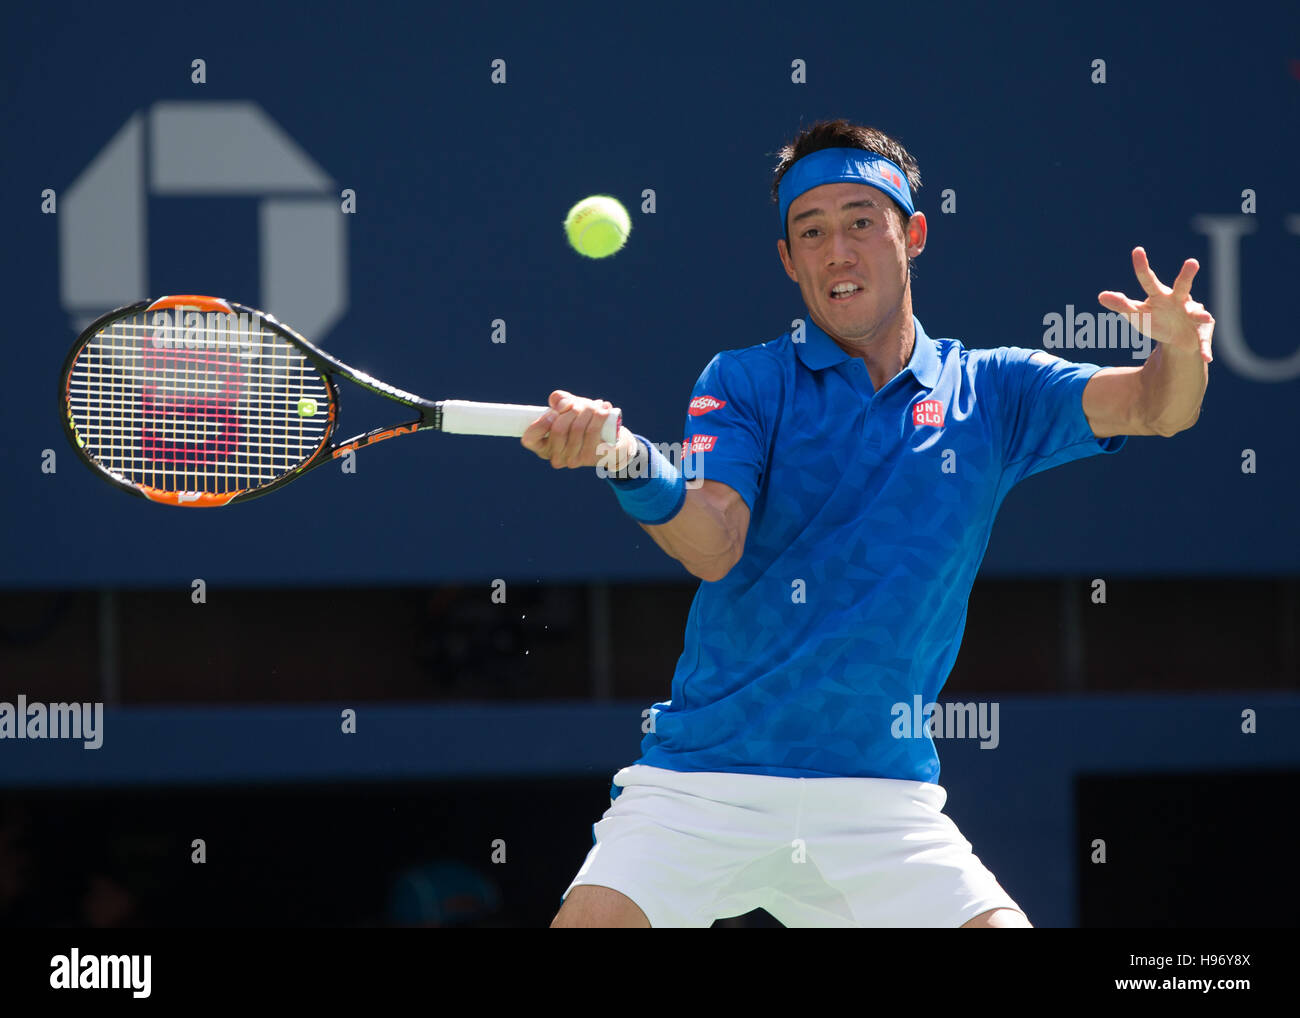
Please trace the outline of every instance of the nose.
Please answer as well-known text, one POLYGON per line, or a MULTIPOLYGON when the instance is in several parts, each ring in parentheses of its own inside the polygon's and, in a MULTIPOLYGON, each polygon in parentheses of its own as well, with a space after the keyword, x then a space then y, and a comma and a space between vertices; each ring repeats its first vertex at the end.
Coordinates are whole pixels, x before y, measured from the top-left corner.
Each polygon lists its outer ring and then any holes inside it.
POLYGON ((847 235, 847 231, 841 230, 833 230, 830 235, 827 257, 829 264, 841 264, 852 261, 855 257, 852 250, 852 246, 847 235))

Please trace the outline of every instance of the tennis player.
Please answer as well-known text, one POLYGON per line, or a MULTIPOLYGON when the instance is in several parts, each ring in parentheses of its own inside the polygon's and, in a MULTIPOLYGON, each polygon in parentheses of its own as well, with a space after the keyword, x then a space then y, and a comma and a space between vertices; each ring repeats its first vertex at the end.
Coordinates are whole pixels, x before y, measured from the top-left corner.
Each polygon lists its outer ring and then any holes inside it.
POLYGON ((772 188, 781 220, 777 254, 808 309, 804 330, 713 357, 694 388, 685 421, 693 455, 680 470, 645 439, 622 428, 616 446, 602 446, 598 432, 612 404, 557 390, 522 444, 556 468, 602 467, 620 504, 666 552, 700 580, 668 701, 654 705, 639 760, 614 775, 610 807, 593 829, 594 843, 552 924, 557 927, 703 926, 762 907, 787 927, 1027 927, 1028 919, 947 816, 935 742, 899 720, 901 706, 936 701, 958 653, 969 595, 999 506, 1013 484, 1042 470, 1095 454, 1118 452, 1129 435, 1174 435, 1195 423, 1207 384, 1213 317, 1189 295, 1198 264, 1188 259, 1170 289, 1157 280, 1141 247, 1132 252, 1143 301, 1104 291, 1099 303, 1132 319, 1156 344, 1141 368, 1100 368, 1024 348, 966 349, 958 340, 930 338, 913 312, 909 264, 926 248, 927 220, 914 206, 919 166, 899 142, 874 129, 839 120, 814 123, 781 151, 772 188))

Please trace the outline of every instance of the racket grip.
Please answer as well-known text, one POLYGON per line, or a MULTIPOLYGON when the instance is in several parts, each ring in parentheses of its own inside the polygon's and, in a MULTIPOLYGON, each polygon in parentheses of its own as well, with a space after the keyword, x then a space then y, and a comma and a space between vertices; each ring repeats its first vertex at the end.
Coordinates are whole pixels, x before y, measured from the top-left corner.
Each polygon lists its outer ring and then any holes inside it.
MULTIPOLYGON (((440 403, 442 410, 441 430, 447 433, 507 437, 521 437, 529 426, 550 409, 549 407, 490 403, 456 400, 445 400, 440 403)), ((604 423, 601 436, 604 442, 612 443, 616 441, 621 420, 621 409, 614 408, 604 423)))

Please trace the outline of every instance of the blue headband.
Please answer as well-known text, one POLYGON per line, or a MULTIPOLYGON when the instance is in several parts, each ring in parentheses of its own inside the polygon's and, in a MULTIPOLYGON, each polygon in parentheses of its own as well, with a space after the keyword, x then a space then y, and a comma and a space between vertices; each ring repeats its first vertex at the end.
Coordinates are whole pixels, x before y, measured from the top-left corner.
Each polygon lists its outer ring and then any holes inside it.
POLYGON ((787 213, 792 202, 802 194, 820 185, 839 182, 849 182, 865 184, 881 190, 899 204, 909 217, 915 212, 906 176, 896 164, 882 156, 858 148, 832 148, 819 150, 800 159, 789 168, 780 181, 778 192, 782 234, 787 230, 787 213))

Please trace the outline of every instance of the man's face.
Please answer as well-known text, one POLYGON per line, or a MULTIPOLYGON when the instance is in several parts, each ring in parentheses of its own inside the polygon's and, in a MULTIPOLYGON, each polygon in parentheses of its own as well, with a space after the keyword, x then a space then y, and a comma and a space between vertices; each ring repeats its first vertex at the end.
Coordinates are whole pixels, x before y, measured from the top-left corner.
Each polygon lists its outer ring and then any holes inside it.
POLYGON ((787 274, 798 283, 814 323, 843 344, 866 344, 911 312, 907 259, 920 253, 925 241, 925 217, 917 212, 905 231, 899 210, 884 192, 865 184, 843 182, 820 185, 799 196, 788 209, 789 245, 779 239, 778 250, 787 274), (832 294, 839 283, 851 283, 857 288, 844 297, 832 294))

